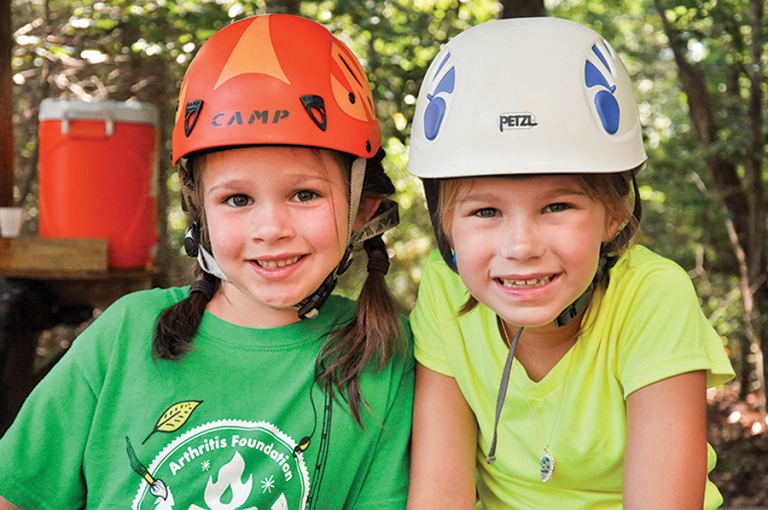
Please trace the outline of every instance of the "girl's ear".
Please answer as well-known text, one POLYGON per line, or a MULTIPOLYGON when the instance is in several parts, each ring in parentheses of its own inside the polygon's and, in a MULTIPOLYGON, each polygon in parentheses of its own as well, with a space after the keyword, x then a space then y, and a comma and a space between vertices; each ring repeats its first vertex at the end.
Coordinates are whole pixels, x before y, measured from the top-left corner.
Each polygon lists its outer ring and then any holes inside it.
POLYGON ((381 203, 381 199, 362 198, 360 203, 355 221, 353 227, 353 232, 356 231, 371 219, 381 203))
POLYGON ((606 243, 613 240, 623 227, 625 226, 627 219, 625 215, 618 213, 606 211, 607 214, 606 219, 606 226, 602 242, 606 243))

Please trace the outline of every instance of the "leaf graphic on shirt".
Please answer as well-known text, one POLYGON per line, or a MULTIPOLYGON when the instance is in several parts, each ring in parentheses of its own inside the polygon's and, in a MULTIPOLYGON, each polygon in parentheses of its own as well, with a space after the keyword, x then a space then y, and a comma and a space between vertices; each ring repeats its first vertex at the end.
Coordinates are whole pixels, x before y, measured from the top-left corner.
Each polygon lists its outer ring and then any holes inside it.
POLYGON ((192 401, 181 402, 174 404, 165 411, 158 421, 153 430, 142 443, 143 444, 156 432, 160 431, 165 432, 174 432, 184 425, 197 406, 204 401, 192 401))

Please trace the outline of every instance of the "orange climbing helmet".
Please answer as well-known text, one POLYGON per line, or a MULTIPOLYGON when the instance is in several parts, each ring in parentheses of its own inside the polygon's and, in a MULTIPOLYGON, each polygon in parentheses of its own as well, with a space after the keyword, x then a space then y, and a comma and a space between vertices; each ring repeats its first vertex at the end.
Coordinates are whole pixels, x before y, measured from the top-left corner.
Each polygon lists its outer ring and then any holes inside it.
POLYGON ((291 15, 273 14, 243 19, 220 30, 203 45, 187 70, 180 92, 172 138, 172 156, 173 164, 195 152, 220 147, 259 145, 295 145, 332 149, 368 159, 375 156, 381 146, 380 128, 375 113, 371 89, 364 71, 352 51, 321 25, 311 20, 291 15))

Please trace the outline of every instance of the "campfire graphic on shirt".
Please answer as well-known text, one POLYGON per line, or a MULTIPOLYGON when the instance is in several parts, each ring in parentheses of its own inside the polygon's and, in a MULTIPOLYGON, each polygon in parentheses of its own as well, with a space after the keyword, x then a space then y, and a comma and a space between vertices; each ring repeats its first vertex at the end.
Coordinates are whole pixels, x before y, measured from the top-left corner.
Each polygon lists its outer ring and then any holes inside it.
POLYGON ((250 422, 238 420, 219 420, 196 427, 174 439, 157 454, 146 469, 127 438, 127 447, 132 469, 142 477, 132 505, 133 509, 171 510, 278 510, 301 509, 305 507, 309 490, 309 477, 302 453, 294 453, 296 442, 269 422, 250 422))

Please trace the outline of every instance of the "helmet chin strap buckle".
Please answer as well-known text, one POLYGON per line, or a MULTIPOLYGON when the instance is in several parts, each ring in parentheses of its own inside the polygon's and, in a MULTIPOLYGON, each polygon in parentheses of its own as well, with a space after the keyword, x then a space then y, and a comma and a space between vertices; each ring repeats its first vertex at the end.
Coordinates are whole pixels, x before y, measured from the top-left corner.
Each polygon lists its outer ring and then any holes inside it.
POLYGON ((554 322, 557 327, 562 327, 570 323, 573 319, 586 310, 591 300, 592 291, 595 285, 593 282, 585 292, 555 318, 554 322))
POLYGON ((332 272, 325 280, 317 290, 305 300, 304 304, 300 307, 297 313, 300 320, 313 319, 319 315, 319 311, 336 286, 337 281, 336 277, 332 272))
POLYGON ((385 199, 380 206, 377 215, 354 233, 335 271, 330 274, 316 291, 297 305, 298 315, 301 320, 310 319, 317 317, 321 308, 336 285, 337 277, 345 272, 350 266, 352 262, 352 253, 355 246, 359 246, 365 241, 381 234, 398 224, 399 220, 398 208, 396 203, 385 199))
POLYGON ((557 327, 562 327, 570 323, 576 317, 586 310, 591 300, 592 292, 603 279, 608 270, 606 268, 609 261, 607 256, 601 254, 598 264, 597 270, 595 276, 586 291, 579 296, 575 301, 564 310, 555 318, 554 322, 557 327))
POLYGON ((352 258, 353 244, 348 245, 336 271, 332 272, 328 276, 317 290, 300 304, 297 313, 300 320, 313 319, 319 315, 319 311, 326 301, 334 289, 337 283, 337 277, 343 273, 351 266, 352 258))

